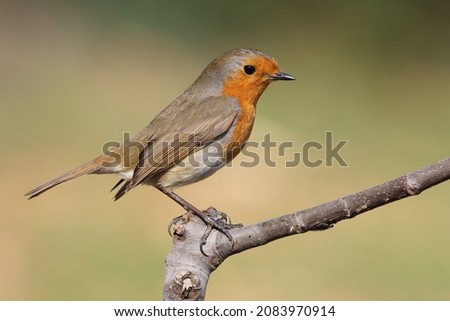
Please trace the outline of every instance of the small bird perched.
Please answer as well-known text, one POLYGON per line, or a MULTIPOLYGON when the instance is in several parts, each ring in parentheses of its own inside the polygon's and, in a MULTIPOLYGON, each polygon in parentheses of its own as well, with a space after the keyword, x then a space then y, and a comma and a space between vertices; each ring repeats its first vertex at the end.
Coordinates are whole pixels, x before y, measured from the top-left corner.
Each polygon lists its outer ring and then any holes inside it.
POLYGON ((256 103, 263 92, 272 81, 281 80, 294 80, 294 77, 280 71, 277 62, 267 54, 258 50, 241 48, 227 51, 212 61, 189 88, 162 111, 142 130, 135 135, 128 144, 123 143, 118 147, 111 149, 106 153, 24 194, 31 199, 55 186, 86 174, 119 174, 122 178, 113 189, 124 183, 113 198, 117 200, 134 187, 141 184, 153 185, 187 210, 197 215, 206 223, 210 223, 217 229, 217 224, 206 221, 202 212, 173 192, 177 188, 207 178, 232 160, 242 150, 250 135, 254 122, 256 103))

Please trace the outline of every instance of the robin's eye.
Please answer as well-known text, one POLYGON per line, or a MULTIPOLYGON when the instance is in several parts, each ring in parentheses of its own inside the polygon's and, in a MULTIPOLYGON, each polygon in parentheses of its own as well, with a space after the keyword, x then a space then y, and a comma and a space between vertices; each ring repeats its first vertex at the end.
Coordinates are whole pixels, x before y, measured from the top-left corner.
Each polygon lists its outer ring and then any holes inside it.
POLYGON ((251 65, 245 65, 244 68, 244 72, 248 75, 252 75, 255 71, 255 67, 251 65))

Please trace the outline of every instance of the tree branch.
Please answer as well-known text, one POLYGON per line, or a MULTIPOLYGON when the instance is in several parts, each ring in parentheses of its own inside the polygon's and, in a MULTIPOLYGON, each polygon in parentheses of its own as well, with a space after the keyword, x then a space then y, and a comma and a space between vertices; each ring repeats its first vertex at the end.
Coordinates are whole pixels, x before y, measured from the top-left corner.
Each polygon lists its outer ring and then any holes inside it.
POLYGON ((166 271, 163 296, 163 300, 204 300, 206 288, 210 273, 214 271, 228 256, 259 246, 263 245, 280 238, 305 232, 329 229, 336 223, 342 220, 352 218, 360 214, 395 201, 411 196, 417 195, 423 191, 450 178, 450 157, 427 167, 357 193, 345 196, 318 206, 247 226, 231 228, 230 232, 235 241, 233 249, 230 242, 223 234, 213 230, 208 238, 204 248, 207 257, 201 253, 200 246, 201 238, 205 232, 205 226, 201 220, 187 212, 174 223, 174 237, 173 248, 166 259, 166 271))

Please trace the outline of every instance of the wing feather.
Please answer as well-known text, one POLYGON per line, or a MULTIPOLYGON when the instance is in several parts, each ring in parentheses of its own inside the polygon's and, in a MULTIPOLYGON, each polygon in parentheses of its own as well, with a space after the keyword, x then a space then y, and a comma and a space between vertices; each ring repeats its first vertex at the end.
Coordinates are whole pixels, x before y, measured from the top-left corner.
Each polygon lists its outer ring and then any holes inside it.
MULTIPOLYGON (((174 117, 165 117, 161 120, 162 124, 158 124, 158 117, 146 127, 147 134, 154 132, 158 127, 159 132, 152 135, 152 139, 139 154, 139 158, 131 180, 127 181, 120 189, 114 197, 117 200, 134 187, 151 178, 157 174, 166 170, 172 167, 192 153, 203 148, 212 142, 218 137, 228 132, 233 125, 235 119, 238 114, 238 110, 233 99, 224 97, 211 97, 202 101, 202 103, 185 107, 183 113, 179 113, 174 117), (159 128, 159 125, 172 126, 165 128, 159 128), (164 136, 158 134, 165 132, 164 136)), ((167 110, 163 116, 169 115, 172 112, 167 110)))

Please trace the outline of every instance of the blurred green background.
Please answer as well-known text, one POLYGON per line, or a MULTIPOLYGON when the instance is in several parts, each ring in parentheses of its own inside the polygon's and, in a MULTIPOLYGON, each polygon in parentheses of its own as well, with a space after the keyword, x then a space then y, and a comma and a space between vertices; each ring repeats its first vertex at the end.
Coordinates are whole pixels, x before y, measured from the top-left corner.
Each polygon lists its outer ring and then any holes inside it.
MULTIPOLYGON (((175 1, 0 1, 0 113, 1 149, 0 300, 159 300, 162 296, 164 260, 172 245, 165 228, 170 220, 184 211, 155 189, 141 186, 116 203, 108 191, 118 179, 112 176, 83 177, 28 202, 22 195, 30 189, 100 154, 103 142, 121 139, 123 131, 135 133, 180 94, 215 56, 234 47, 256 47, 275 56, 283 70, 298 77, 295 82, 272 84, 260 100, 252 140, 259 141, 268 131, 276 141, 292 140, 299 149, 306 141, 324 141, 325 131, 332 131, 336 140, 350 140, 341 153, 350 167, 268 167, 243 168, 236 165, 244 158, 237 157, 234 167, 224 169, 206 181, 179 190, 182 196, 203 209, 211 205, 230 214, 235 222, 252 223, 309 207, 376 185, 449 156, 450 114, 450 4, 444 1, 175 1)), ((450 300, 450 236, 449 183, 444 183, 412 198, 388 205, 349 221, 341 222, 331 230, 290 237, 230 258, 211 276, 207 293, 208 300, 450 300)))

